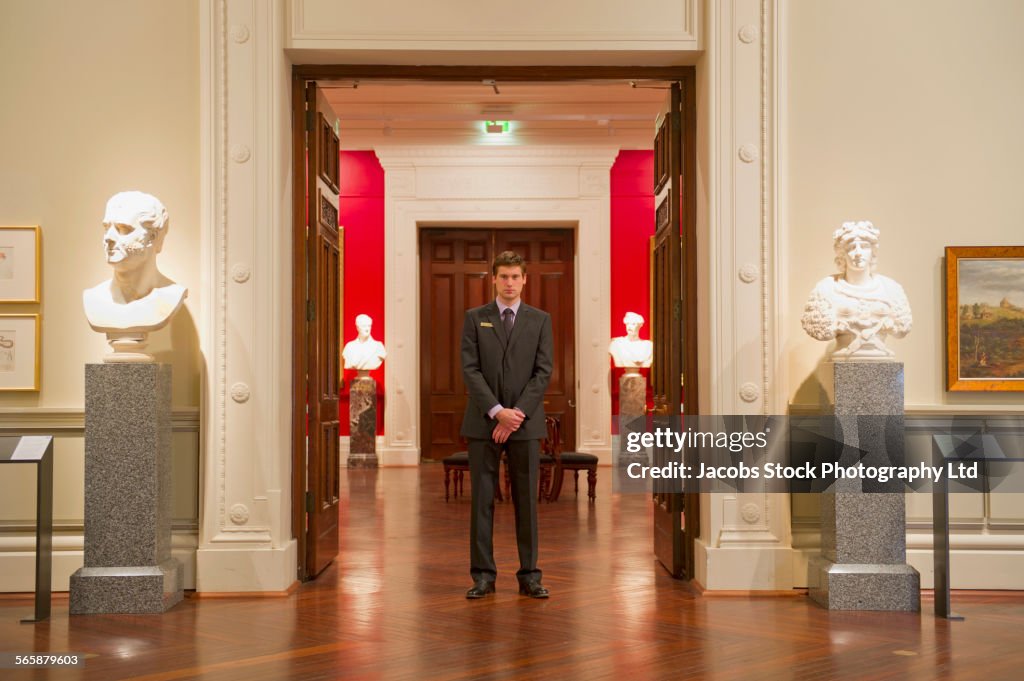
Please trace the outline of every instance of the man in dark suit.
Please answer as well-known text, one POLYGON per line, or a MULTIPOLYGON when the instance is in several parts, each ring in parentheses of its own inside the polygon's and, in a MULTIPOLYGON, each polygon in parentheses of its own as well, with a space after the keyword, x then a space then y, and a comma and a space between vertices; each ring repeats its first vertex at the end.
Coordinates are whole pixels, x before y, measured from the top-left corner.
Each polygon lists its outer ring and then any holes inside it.
POLYGON ((499 461, 502 448, 507 448, 515 516, 520 568, 517 574, 520 593, 535 598, 548 598, 549 592, 541 583, 541 572, 537 567, 537 506, 540 441, 546 434, 543 400, 552 370, 553 347, 551 317, 545 312, 521 302, 521 294, 526 281, 526 266, 520 255, 506 250, 497 256, 492 266, 492 279, 497 295, 496 300, 466 312, 461 343, 462 368, 469 395, 461 432, 467 440, 472 494, 471 545, 471 573, 474 583, 465 596, 472 600, 493 593, 497 572, 493 554, 493 521, 495 488, 499 483, 499 461))

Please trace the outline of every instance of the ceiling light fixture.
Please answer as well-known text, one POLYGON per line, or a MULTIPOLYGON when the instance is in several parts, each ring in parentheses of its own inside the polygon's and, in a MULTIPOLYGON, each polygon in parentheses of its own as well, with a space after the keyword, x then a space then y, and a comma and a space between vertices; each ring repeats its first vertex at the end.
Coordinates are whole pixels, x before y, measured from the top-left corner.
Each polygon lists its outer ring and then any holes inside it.
POLYGON ((510 125, 509 121, 489 121, 484 122, 486 132, 493 134, 504 134, 510 132, 510 125))

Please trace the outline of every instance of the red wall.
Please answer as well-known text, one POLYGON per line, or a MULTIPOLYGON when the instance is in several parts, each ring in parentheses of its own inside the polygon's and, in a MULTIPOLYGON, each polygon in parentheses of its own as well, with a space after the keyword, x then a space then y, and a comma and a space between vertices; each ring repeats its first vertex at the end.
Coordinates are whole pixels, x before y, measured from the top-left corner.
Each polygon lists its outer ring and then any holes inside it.
MULTIPOLYGON (((354 319, 359 314, 367 314, 373 319, 372 336, 386 343, 385 327, 384 272, 384 171, 373 151, 342 151, 340 155, 340 184, 339 221, 344 230, 344 302, 342 333, 343 344, 357 337, 354 319)), ((384 394, 384 366, 369 374, 376 380, 378 393, 377 434, 383 434, 384 394)), ((342 392, 340 411, 342 435, 348 435, 348 386, 356 371, 345 371, 345 388, 342 392)))
MULTIPOLYGON (((611 208, 611 338, 624 335, 625 329, 622 319, 628 310, 644 316, 645 324, 640 330, 640 338, 650 339, 649 239, 654 233, 655 219, 653 189, 653 150, 621 151, 611 169, 610 178, 611 208)), ((618 414, 618 385, 622 370, 612 366, 611 378, 612 414, 618 414)), ((648 403, 651 407, 649 383, 648 403)))

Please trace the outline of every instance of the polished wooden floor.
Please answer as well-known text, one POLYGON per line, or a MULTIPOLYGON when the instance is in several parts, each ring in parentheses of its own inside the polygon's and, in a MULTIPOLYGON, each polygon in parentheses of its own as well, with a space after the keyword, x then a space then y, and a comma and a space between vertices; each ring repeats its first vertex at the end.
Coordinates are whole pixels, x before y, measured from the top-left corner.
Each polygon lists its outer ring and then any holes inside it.
POLYGON ((468 585, 468 498, 444 503, 440 465, 346 473, 339 559, 319 578, 284 598, 189 599, 162 616, 68 616, 67 599, 57 599, 51 621, 30 626, 17 623, 30 609, 30 600, 0 599, 0 650, 88 653, 85 669, 0 672, 0 679, 196 679, 253 681, 284 679, 630 679, 1024 679, 1024 596, 1015 593, 955 594, 955 608, 968 618, 963 623, 935 620, 928 599, 921 614, 827 612, 800 595, 779 597, 701 596, 684 583, 670 579, 651 559, 651 518, 646 497, 612 495, 607 473, 599 476, 597 504, 574 498, 570 480, 557 503, 541 505, 541 567, 553 598, 541 602, 516 595, 512 507, 499 504, 496 521, 498 594, 475 602, 462 598, 468 585))

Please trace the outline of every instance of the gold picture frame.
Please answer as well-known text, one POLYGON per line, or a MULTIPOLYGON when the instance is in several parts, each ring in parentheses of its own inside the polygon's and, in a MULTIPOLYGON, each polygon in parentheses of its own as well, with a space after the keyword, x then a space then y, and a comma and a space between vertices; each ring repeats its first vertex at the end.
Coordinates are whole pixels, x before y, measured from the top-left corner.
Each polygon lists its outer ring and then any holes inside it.
POLYGON ((41 234, 39 226, 0 226, 0 303, 40 303, 41 250, 40 246, 41 234))
POLYGON ((0 392, 38 391, 40 387, 40 357, 41 331, 40 314, 0 314, 0 392))
POLYGON ((1024 246, 999 246, 995 247, 945 247, 947 391, 1024 391, 1024 246))

